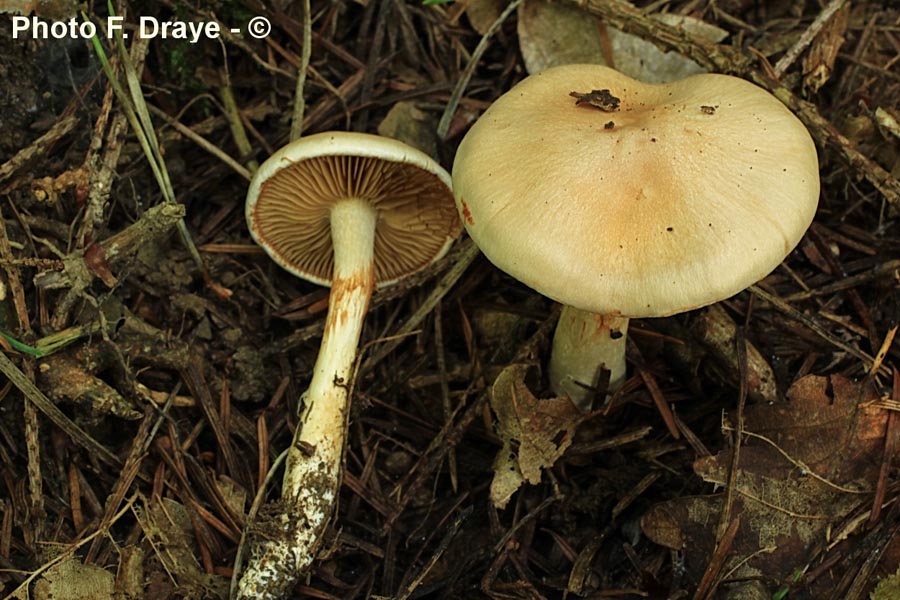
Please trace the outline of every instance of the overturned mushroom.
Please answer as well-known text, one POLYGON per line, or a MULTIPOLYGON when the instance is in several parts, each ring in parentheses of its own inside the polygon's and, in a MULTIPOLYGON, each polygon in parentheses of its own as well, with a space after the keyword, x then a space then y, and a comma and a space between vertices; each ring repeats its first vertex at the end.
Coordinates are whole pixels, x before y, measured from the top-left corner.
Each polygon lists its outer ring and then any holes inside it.
POLYGON ((554 339, 549 371, 552 389, 588 409, 601 366, 610 371, 610 389, 620 385, 625 375, 625 344, 628 318, 665 316, 710 304, 733 295, 773 270, 800 240, 815 214, 819 192, 818 164, 814 142, 800 121, 775 97, 743 79, 706 73, 663 85, 645 84, 599 65, 565 65, 530 76, 499 98, 473 126, 460 144, 453 168, 454 195, 469 233, 492 263, 527 285, 565 305, 554 339))
POLYGON ((427 155, 400 142, 368 134, 333 132, 307 136, 286 146, 263 163, 251 181, 245 213, 252 236, 280 266, 298 276, 321 285, 330 285, 329 307, 319 353, 304 401, 304 408, 287 458, 279 513, 260 525, 266 532, 252 543, 250 562, 239 583, 239 598, 281 598, 313 559, 326 524, 333 511, 339 482, 351 373, 363 322, 374 286, 385 287, 426 266, 444 254, 461 229, 453 203, 449 175, 427 155))

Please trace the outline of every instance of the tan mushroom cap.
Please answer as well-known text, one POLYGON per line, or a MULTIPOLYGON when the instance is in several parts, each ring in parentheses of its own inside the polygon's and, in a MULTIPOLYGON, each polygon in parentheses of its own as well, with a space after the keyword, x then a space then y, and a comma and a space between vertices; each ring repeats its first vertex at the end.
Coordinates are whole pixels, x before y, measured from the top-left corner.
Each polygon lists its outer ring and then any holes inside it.
POLYGON ((643 84, 606 67, 594 65, 565 65, 530 76, 499 98, 480 118, 461 142, 453 168, 454 193, 466 228, 487 257, 498 267, 548 297, 583 310, 634 317, 665 316, 728 298, 771 272, 797 244, 814 217, 820 192, 815 144, 801 122, 773 96, 745 80, 707 73, 664 85, 643 84), (618 111, 608 112, 583 104, 578 107, 570 93, 606 89, 620 100, 618 111))
POLYGON ((279 150, 262 164, 251 181, 246 202, 246 217, 252 237, 281 266, 295 275, 325 286, 331 285, 333 258, 329 216, 332 206, 342 200, 357 198, 368 201, 377 211, 375 243, 375 282, 381 288, 423 268, 443 255, 462 229, 454 206, 448 173, 426 154, 399 141, 370 134, 343 132, 328 132, 303 137, 279 150))

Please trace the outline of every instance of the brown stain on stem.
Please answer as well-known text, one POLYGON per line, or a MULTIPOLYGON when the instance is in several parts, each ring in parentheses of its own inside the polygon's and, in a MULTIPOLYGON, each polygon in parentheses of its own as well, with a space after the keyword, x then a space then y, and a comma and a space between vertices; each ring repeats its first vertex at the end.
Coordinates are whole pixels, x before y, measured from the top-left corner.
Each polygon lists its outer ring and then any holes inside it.
POLYGON ((620 313, 612 313, 608 314, 600 314, 596 315, 594 322, 595 327, 593 332, 589 334, 590 337, 607 336, 617 339, 622 335, 613 335, 614 333, 618 334, 622 328, 623 322, 627 323, 627 318, 623 318, 620 313))
POLYGON ((345 298, 356 293, 363 288, 368 288, 364 305, 360 314, 366 314, 374 285, 374 265, 370 265, 363 270, 344 278, 337 278, 333 280, 329 298, 329 308, 325 326, 324 335, 328 335, 335 329, 345 326, 350 315, 345 298))

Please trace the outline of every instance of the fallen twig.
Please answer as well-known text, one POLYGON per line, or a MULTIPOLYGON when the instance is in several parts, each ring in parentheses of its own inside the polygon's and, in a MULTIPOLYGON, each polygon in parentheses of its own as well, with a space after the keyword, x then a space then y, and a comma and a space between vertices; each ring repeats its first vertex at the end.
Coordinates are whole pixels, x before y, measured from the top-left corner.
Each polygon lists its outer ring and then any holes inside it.
MULTIPOLYGON (((74 129, 79 121, 75 116, 68 116, 60 119, 45 133, 28 146, 18 151, 15 155, 0 166, 0 183, 4 182, 31 161, 42 157, 54 143, 74 129)), ((6 188, 0 188, 0 192, 6 193, 6 188)))
POLYGON ((84 448, 108 465, 119 467, 123 464, 119 458, 79 427, 39 390, 15 365, 4 352, 0 352, 0 371, 26 396, 27 400, 31 402, 78 445, 84 448))
POLYGON ((813 22, 803 33, 797 41, 782 57, 773 67, 774 74, 778 77, 784 74, 787 70, 796 60, 799 55, 804 51, 823 28, 829 20, 846 2, 846 0, 831 0, 831 2, 824 8, 813 22))
POLYGON ((437 134, 440 139, 445 139, 449 130, 452 119, 464 92, 482 56, 487 49, 490 39, 512 12, 518 8, 523 0, 511 0, 507 6, 484 34, 473 52, 467 65, 455 87, 447 104, 437 127, 437 134))

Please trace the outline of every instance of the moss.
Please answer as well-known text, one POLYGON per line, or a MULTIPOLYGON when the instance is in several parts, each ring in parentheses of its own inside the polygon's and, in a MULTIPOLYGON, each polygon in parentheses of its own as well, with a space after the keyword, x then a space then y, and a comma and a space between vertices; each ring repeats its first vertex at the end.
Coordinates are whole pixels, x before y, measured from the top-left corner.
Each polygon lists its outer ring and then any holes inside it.
POLYGON ((870 595, 870 600, 895 600, 900 597, 900 568, 892 575, 880 580, 874 591, 870 595))

